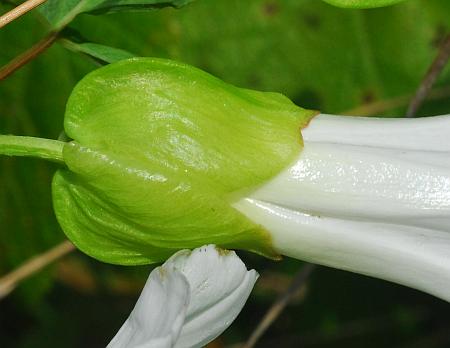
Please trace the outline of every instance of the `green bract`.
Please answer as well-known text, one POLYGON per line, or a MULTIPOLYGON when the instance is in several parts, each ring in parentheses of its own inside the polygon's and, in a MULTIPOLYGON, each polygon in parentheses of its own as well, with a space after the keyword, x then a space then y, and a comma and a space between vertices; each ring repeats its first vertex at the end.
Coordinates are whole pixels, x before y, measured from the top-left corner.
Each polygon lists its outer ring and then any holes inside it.
POLYGON ((260 92, 234 87, 194 67, 167 60, 148 58, 135 58, 108 65, 89 74, 77 85, 68 101, 65 118, 65 131, 72 140, 64 146, 63 155, 67 168, 57 171, 53 183, 53 196, 56 215, 65 233, 84 252, 103 261, 121 264, 143 264, 164 260, 178 249, 195 247, 212 243, 228 248, 246 249, 271 257, 277 257, 272 248, 268 233, 229 205, 246 190, 250 189, 274 176, 292 162, 303 146, 300 129, 306 125, 315 112, 303 110, 281 94, 260 92))

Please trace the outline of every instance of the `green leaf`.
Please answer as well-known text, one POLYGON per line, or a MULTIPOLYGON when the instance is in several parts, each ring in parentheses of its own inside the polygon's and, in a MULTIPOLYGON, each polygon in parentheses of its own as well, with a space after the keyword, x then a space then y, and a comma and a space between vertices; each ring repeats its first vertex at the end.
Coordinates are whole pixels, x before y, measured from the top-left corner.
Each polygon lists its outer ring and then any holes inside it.
POLYGON ((89 56, 89 57, 98 62, 102 64, 107 64, 116 62, 122 60, 128 59, 137 56, 129 52, 121 49, 120 49, 99 44, 86 42, 82 43, 78 43, 71 41, 67 39, 58 40, 63 46, 72 51, 89 56))
POLYGON ((374 8, 387 6, 395 4, 406 0, 322 0, 328 3, 339 7, 350 8, 374 8))
MULTIPOLYGON (((450 9, 450 0, 418 0, 406 1, 397 5, 373 10, 346 10, 315 0, 294 0, 278 1, 252 0, 237 2, 218 0, 203 0, 195 2, 181 11, 169 10, 160 12, 115 14, 99 17, 81 16, 72 24, 92 41, 123 48, 142 56, 159 56, 180 60, 199 67, 234 84, 260 90, 274 90, 282 92, 299 105, 315 108, 327 113, 341 113, 365 103, 408 95, 414 92, 436 53, 436 45, 450 27, 447 14, 450 9), (136 35, 128 35, 123 31, 124 26, 136 35)), ((432 109, 422 109, 421 114, 434 114, 447 112, 450 105, 439 100, 432 109)), ((450 80, 450 69, 446 70, 439 80, 438 85, 446 85, 450 80)), ((390 107, 384 114, 401 116, 403 109, 390 107)))
POLYGON ((168 7, 172 7, 179 8, 184 6, 195 0, 87 0, 89 3, 89 11, 99 13, 107 13, 128 10, 139 10, 154 9, 168 7))
POLYGON ((50 24, 53 30, 58 31, 60 30, 74 19, 78 15, 82 13, 90 13, 94 14, 114 12, 128 10, 141 10, 154 9, 166 7, 174 7, 179 8, 193 1, 194 0, 63 0, 49 0, 39 7, 39 11, 47 20, 50 24))
POLYGON ((86 11, 88 7, 87 4, 90 0, 66 0, 62 1, 58 0, 48 0, 42 5, 37 9, 46 19, 49 23, 52 30, 59 31, 74 19, 77 15, 86 11))
POLYGON ((241 191, 250 189, 276 175, 296 157, 301 149, 302 141, 299 130, 306 125, 315 112, 303 110, 281 94, 260 92, 234 87, 196 68, 169 60, 146 58, 135 58, 106 66, 88 75, 77 85, 68 101, 65 118, 65 132, 74 140, 64 147, 64 158, 69 170, 59 170, 53 181, 53 194, 56 216, 66 234, 82 251, 103 261, 121 264, 140 264, 162 261, 177 250, 211 243, 230 248, 248 249, 275 258, 268 233, 231 207, 231 203, 241 191))

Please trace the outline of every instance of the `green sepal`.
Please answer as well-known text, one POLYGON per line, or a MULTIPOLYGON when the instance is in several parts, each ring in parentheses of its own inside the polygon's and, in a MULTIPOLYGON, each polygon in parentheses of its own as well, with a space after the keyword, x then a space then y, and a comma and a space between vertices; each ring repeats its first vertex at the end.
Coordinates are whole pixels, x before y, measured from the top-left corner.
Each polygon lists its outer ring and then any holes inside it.
POLYGON ((192 248, 211 243, 227 248, 246 249, 274 258, 279 256, 273 251, 269 233, 248 219, 231 206, 232 201, 242 192, 256 187, 277 174, 295 159, 302 147, 301 130, 317 112, 303 110, 280 94, 254 91, 234 87, 194 67, 168 60, 148 58, 134 58, 105 66, 86 76, 75 88, 68 101, 65 118, 65 133, 74 140, 64 146, 63 157, 68 169, 58 170, 53 182, 53 196, 56 215, 67 236, 84 252, 103 261, 120 264, 141 264, 162 261, 179 249, 192 248))

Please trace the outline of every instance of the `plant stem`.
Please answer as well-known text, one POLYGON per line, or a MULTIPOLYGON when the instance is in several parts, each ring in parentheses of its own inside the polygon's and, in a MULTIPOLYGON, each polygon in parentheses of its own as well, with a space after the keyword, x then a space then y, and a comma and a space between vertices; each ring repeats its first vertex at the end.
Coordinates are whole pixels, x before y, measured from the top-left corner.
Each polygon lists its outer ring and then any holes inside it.
POLYGON ((450 58, 450 33, 445 38, 434 61, 433 61, 415 94, 408 107, 406 117, 411 118, 415 116, 419 108, 439 76, 441 74, 450 58))
POLYGON ((60 163, 64 163, 62 152, 64 144, 64 142, 48 139, 22 136, 0 135, 0 155, 15 156, 24 156, 35 157, 60 163))
POLYGON ((77 248, 72 243, 67 240, 47 251, 32 258, 11 272, 5 275, 0 278, 0 299, 5 297, 15 289, 20 282, 41 270, 45 267, 73 251, 77 248))
POLYGON ((55 42, 58 37, 58 32, 51 32, 44 38, 22 54, 18 56, 2 67, 0 69, 0 81, 6 78, 20 68, 25 65, 47 49, 55 42))
POLYGON ((313 264, 305 264, 295 276, 286 291, 279 296, 264 316, 245 344, 240 348, 253 348, 266 331, 279 316, 292 299, 296 293, 304 287, 310 275, 316 266, 313 264))
MULTIPOLYGON (((376 100, 376 101, 360 105, 360 106, 340 112, 339 115, 358 116, 372 116, 379 115, 385 112, 393 109, 402 107, 406 106, 413 96, 409 94, 405 95, 402 95, 387 99, 376 100)), ((438 100, 450 97, 450 85, 442 87, 431 89, 425 99, 427 101, 438 100)))
POLYGON ((0 17, 0 28, 1 28, 16 19, 33 9, 38 6, 45 2, 47 0, 28 0, 26 1, 0 17))

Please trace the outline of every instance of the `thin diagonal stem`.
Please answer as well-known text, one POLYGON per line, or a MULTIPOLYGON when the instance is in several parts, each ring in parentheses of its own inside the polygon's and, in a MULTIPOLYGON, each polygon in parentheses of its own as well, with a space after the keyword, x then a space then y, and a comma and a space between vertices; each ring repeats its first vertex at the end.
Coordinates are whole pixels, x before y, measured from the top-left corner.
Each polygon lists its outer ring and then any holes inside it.
MULTIPOLYGON (((397 108, 406 106, 413 96, 409 94, 407 95, 403 95, 387 99, 378 100, 370 103, 364 104, 360 106, 340 112, 339 114, 344 115, 367 116, 371 116, 378 115, 389 110, 397 108)), ((426 100, 437 100, 450 97, 450 86, 444 86, 446 87, 435 88, 429 91, 426 100)))
POLYGON ((0 28, 1 28, 38 6, 48 0, 28 0, 1 16, 0 17, 0 28))
POLYGON ((32 60, 48 48, 55 42, 58 37, 58 33, 54 32, 51 32, 39 42, 23 53, 15 58, 0 69, 0 81, 6 78, 12 74, 17 70, 32 60))
POLYGON ((34 274, 55 261, 75 250, 75 246, 71 242, 67 240, 47 251, 32 258, 11 272, 0 278, 0 299, 4 298, 14 290, 20 282, 34 274))
POLYGON ((267 312, 242 348, 250 348, 254 347, 257 342, 271 325, 275 321, 298 290, 302 288, 305 284, 310 275, 316 266, 313 264, 307 264, 302 267, 295 277, 293 279, 290 285, 283 294, 282 293, 267 312))
POLYGON ((406 116, 410 118, 415 116, 418 110, 422 104, 435 82, 446 65, 450 58, 450 34, 445 37, 445 38, 442 44, 436 57, 421 82, 416 92, 409 105, 406 116))

